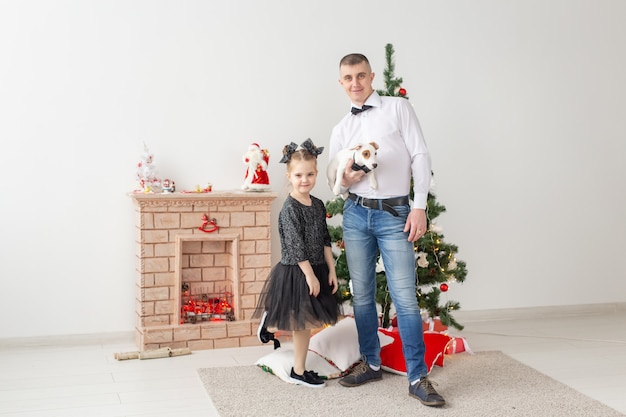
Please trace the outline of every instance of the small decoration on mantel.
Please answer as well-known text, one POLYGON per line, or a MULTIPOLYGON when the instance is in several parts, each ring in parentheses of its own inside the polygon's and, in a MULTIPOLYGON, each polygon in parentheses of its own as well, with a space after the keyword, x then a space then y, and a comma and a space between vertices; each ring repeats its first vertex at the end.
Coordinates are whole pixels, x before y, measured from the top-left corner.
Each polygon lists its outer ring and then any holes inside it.
POLYGON ((252 143, 243 157, 243 161, 247 166, 244 183, 241 188, 246 191, 264 191, 269 190, 270 186, 269 181, 269 177, 267 171, 269 160, 269 152, 267 149, 263 149, 256 143, 252 143))
POLYGON ((141 189, 134 191, 137 192, 150 193, 161 192, 161 184, 156 174, 156 168, 153 162, 154 157, 147 146, 144 141, 144 151, 139 162, 137 164, 137 179, 141 188, 141 189))
POLYGON ((208 193, 212 191, 212 185, 209 181, 204 187, 204 188, 197 184, 195 187, 195 190, 184 190, 180 193, 187 193, 185 194, 194 193, 208 193))
POLYGON ((203 214, 202 219, 202 224, 198 229, 203 232, 208 233, 214 232, 218 230, 219 228, 216 223, 216 219, 214 218, 209 219, 209 217, 205 214, 203 214))
POLYGON ((175 191, 175 183, 174 181, 169 179, 165 179, 162 183, 162 193, 167 194, 176 192, 175 191))

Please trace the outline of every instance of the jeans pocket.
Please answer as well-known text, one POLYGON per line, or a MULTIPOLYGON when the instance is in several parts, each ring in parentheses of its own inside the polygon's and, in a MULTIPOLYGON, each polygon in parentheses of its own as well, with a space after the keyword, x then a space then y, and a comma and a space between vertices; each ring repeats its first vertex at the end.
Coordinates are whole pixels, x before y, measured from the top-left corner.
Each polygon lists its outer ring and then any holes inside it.
POLYGON ((354 208, 356 203, 351 199, 348 199, 344 201, 343 212, 344 214, 348 212, 352 209, 354 208))
POLYGON ((393 209, 398 213, 397 217, 406 221, 410 212, 411 208, 410 209, 410 205, 406 204, 407 205, 393 206, 393 209))

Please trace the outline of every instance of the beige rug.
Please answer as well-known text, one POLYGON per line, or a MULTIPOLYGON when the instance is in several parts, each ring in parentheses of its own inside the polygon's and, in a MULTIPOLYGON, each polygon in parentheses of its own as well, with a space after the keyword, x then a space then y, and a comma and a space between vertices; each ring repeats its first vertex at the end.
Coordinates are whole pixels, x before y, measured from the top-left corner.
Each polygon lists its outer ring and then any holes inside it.
POLYGON ((444 368, 434 367, 430 377, 447 402, 444 408, 432 408, 423 406, 419 401, 408 396, 408 383, 405 376, 384 373, 383 381, 367 384, 361 387, 345 388, 338 384, 338 380, 329 380, 325 388, 315 389, 289 384, 255 366, 198 369, 199 376, 214 404, 222 417, 250 416, 327 416, 348 417, 421 415, 431 417, 497 417, 502 416, 561 417, 611 417, 624 415, 525 365, 499 352, 482 352, 472 355, 465 353, 446 356, 444 368))

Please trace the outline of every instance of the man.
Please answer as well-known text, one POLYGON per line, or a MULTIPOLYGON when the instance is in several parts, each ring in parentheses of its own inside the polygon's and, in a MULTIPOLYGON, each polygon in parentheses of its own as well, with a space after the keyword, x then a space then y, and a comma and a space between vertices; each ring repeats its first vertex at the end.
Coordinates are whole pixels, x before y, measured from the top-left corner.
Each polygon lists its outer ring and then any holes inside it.
POLYGON ((353 387, 382 379, 379 338, 377 334, 379 322, 375 299, 376 284, 375 265, 379 251, 384 264, 388 286, 397 313, 398 325, 406 361, 410 395, 428 406, 442 406, 446 402, 435 390, 427 377, 428 373, 424 359, 425 347, 423 339, 421 314, 417 303, 414 242, 425 233, 427 223, 425 211, 431 176, 430 156, 415 111, 407 99, 396 97, 381 97, 374 91, 372 84, 375 75, 372 71, 368 60, 363 54, 349 54, 340 61, 340 82, 351 101, 353 108, 333 129, 330 141, 330 161, 340 151, 358 144, 375 141, 378 145, 378 166, 374 171, 378 185, 374 190, 368 181, 362 181, 366 173, 349 162, 343 175, 341 192, 349 192, 343 211, 343 237, 353 290, 353 304, 362 361, 339 382, 342 386, 353 387), (414 201, 408 201, 411 178, 414 184, 414 201))

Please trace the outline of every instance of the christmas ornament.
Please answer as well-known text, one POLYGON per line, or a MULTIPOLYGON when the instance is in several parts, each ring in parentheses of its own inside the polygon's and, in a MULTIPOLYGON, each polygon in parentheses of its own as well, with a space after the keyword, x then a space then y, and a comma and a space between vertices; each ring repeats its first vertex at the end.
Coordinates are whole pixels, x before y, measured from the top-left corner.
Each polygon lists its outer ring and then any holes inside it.
POLYGON ((443 282, 440 286, 440 290, 443 292, 447 292, 449 288, 448 284, 444 283, 443 282))
MULTIPOLYGON (((203 321, 212 320, 210 321, 223 320, 234 321, 235 319, 232 304, 233 293, 226 291, 220 291, 219 296, 211 296, 207 293, 203 293, 198 295, 189 295, 188 289, 182 293, 181 302, 181 324, 186 323, 196 324, 199 321, 203 321)), ((183 289, 186 285, 189 288, 188 284, 183 284, 183 289)))
POLYGON ((417 262, 418 266, 424 268, 428 267, 429 263, 426 257, 428 255, 424 252, 421 252, 421 251, 417 253, 417 262))
POLYGON ((216 223, 216 219, 215 218, 209 219, 207 215, 203 213, 202 220, 202 224, 198 229, 203 232, 208 233, 214 232, 218 230, 219 228, 216 223))
POLYGON ((406 89, 402 88, 399 89, 399 93, 401 96, 405 96, 407 93, 406 89))
POLYGON ((269 178, 267 171, 269 160, 269 152, 267 149, 263 149, 256 143, 252 143, 244 155, 243 160, 247 167, 244 183, 241 188, 245 191, 263 191, 269 189, 269 178))

